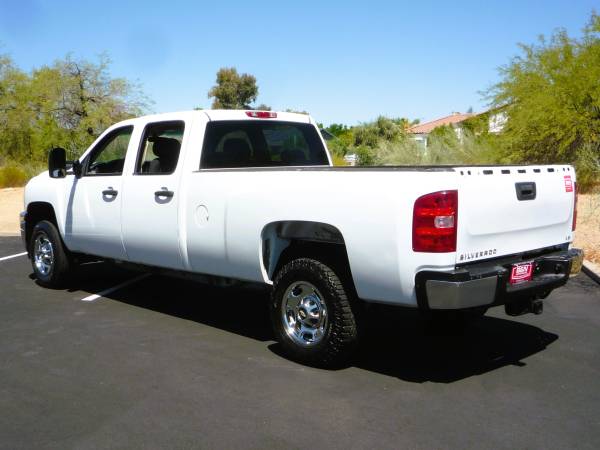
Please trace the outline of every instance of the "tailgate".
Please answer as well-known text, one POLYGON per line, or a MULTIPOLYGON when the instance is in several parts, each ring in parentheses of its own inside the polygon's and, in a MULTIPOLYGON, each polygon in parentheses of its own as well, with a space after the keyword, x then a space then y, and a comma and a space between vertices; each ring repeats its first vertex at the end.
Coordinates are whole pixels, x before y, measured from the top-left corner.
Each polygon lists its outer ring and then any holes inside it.
POLYGON ((566 165, 547 166, 460 167, 455 169, 459 177, 459 201, 456 263, 461 263, 528 251, 572 241, 572 217, 574 202, 574 191, 575 173, 573 167, 566 165))

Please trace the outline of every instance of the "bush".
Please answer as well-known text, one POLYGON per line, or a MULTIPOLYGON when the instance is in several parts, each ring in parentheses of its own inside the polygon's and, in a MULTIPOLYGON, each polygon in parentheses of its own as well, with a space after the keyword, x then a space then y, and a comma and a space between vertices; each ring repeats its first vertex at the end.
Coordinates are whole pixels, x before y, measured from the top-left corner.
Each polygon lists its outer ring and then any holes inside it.
POLYGON ((0 188, 24 186, 28 180, 28 176, 25 170, 20 167, 11 164, 4 167, 0 168, 0 188))
POLYGON ((361 166, 369 166, 376 165, 377 161, 376 155, 374 150, 364 145, 362 145, 355 148, 355 153, 357 156, 357 164, 361 166))
POLYGON ((365 146, 374 149, 381 140, 388 141, 397 141, 402 139, 405 135, 405 130, 403 125, 391 119, 381 116, 373 122, 360 125, 354 128, 353 132, 354 136, 354 144, 356 147, 365 146))
POLYGON ((376 158, 376 163, 379 165, 416 165, 427 164, 425 149, 418 143, 412 139, 408 138, 396 142, 380 141, 375 150, 376 158))
POLYGON ((335 153, 333 153, 331 154, 333 165, 336 166, 346 166, 348 165, 345 160, 343 156, 335 153))
POLYGON ((591 144, 586 144, 578 151, 576 160, 574 163, 576 169, 577 185, 580 192, 588 192, 592 190, 600 184, 600 159, 598 156, 600 153, 591 144))
POLYGON ((387 165, 432 165, 485 164, 494 164, 502 162, 501 155, 494 142, 494 136, 483 135, 477 136, 468 131, 464 131, 462 139, 458 139, 454 130, 449 127, 440 127, 441 129, 429 135, 429 141, 427 149, 409 137, 393 142, 381 140, 374 150, 376 164, 387 165))

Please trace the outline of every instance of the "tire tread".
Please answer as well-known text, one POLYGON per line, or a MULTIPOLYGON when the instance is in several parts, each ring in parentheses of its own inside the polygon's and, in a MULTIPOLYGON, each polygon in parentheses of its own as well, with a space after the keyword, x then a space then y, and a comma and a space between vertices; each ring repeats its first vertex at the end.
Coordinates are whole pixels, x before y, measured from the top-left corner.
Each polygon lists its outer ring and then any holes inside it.
MULTIPOLYGON (((290 283, 285 281, 288 278, 293 278, 295 272, 306 272, 314 274, 326 287, 325 295, 331 301, 332 311, 330 311, 331 331, 330 336, 318 350, 311 353, 300 347, 291 345, 283 345, 294 359, 299 359, 310 364, 325 367, 333 367, 345 362, 355 349, 358 339, 358 333, 356 300, 352 295, 353 289, 347 289, 341 279, 331 267, 315 259, 309 258, 298 258, 289 262, 282 267, 275 278, 271 304, 278 305, 280 300, 276 297, 282 294, 283 290, 290 283)), ((287 342, 285 336, 280 336, 281 332, 278 328, 279 315, 276 307, 272 317, 275 331, 281 341, 287 342)))

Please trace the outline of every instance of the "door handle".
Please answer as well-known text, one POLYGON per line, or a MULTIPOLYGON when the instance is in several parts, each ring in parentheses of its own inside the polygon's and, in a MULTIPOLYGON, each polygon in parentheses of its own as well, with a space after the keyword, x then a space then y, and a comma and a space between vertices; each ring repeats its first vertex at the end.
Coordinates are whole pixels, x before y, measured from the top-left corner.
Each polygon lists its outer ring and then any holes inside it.
POLYGON ((114 197, 118 195, 118 191, 114 190, 112 187, 108 187, 107 189, 102 191, 102 195, 105 196, 114 197))
POLYGON ((164 197, 171 198, 174 196, 174 192, 169 190, 160 190, 158 191, 157 191, 153 194, 157 197, 164 197))
POLYGON ((536 197, 536 182, 521 182, 519 183, 515 183, 516 193, 517 197, 519 201, 534 200, 536 197))

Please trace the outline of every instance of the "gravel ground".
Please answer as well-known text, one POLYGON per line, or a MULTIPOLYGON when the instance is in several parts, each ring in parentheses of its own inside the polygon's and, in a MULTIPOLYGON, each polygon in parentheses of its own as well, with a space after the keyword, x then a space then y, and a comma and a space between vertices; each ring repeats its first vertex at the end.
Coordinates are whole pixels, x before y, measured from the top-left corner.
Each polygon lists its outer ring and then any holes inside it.
POLYGON ((19 228, 19 214, 23 208, 23 188, 8 188, 4 189, 0 189, 0 236, 13 235, 17 235, 20 233, 19 228))
POLYGON ((583 194, 579 195, 578 206, 578 212, 577 227, 575 239, 575 246, 584 249, 587 259, 596 263, 600 263, 600 192, 591 194, 583 194))

